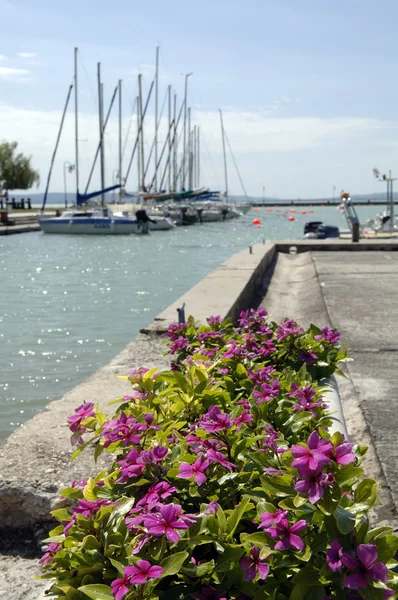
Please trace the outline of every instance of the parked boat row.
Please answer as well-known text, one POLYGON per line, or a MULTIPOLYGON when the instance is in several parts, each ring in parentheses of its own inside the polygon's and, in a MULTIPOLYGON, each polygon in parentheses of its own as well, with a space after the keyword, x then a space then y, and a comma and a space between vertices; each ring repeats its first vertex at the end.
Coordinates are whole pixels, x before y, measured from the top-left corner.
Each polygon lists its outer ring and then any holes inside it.
MULTIPOLYGON (((118 81, 106 117, 104 109, 103 84, 101 80, 101 63, 97 67, 99 127, 99 141, 84 193, 80 192, 81 178, 79 167, 78 57, 78 48, 74 50, 74 80, 68 92, 49 172, 42 208, 44 213, 53 167, 73 87, 75 104, 75 165, 70 165, 76 174, 76 205, 53 218, 43 217, 39 220, 42 232, 62 234, 146 234, 151 231, 172 230, 178 225, 189 225, 229 220, 240 216, 250 208, 250 204, 232 205, 229 201, 225 143, 226 135, 220 110, 225 176, 225 192, 221 194, 199 185, 200 175, 200 129, 197 125, 191 126, 191 109, 187 107, 187 74, 184 98, 177 118, 176 99, 174 95, 174 117, 171 116, 171 86, 168 86, 169 114, 167 135, 159 156, 158 151, 159 142, 158 137, 159 120, 158 113, 158 66, 145 103, 142 94, 142 76, 138 75, 137 118, 137 133, 128 166, 123 171, 123 159, 122 126, 122 80, 118 81), (108 121, 116 95, 119 101, 119 147, 116 185, 105 187, 105 158, 104 137, 108 121), (151 151, 145 161, 144 122, 153 87, 156 91, 155 112, 155 133, 151 151), (122 204, 127 196, 138 200, 139 209, 133 213, 126 210, 112 210, 107 204, 107 193, 117 190, 122 204), (127 192, 127 186, 134 157, 136 157, 138 172, 138 192, 127 192), (98 157, 101 189, 89 192, 95 167, 98 157), (179 152, 178 145, 182 137, 183 141, 181 161, 178 165, 179 152), (178 130, 180 119, 184 110, 183 129, 178 130), (149 184, 148 173, 152 168, 154 172, 149 184), (152 150, 154 150, 154 162, 151 162, 152 150)), ((158 65, 158 47, 155 63, 158 65)))

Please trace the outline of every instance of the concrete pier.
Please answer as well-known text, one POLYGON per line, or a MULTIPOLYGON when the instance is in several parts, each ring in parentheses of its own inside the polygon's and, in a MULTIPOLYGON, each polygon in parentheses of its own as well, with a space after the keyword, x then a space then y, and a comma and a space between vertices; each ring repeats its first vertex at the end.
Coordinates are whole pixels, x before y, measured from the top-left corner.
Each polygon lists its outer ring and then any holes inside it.
MULTIPOLYGON (((92 464, 90 453, 84 453, 71 464, 70 434, 65 421, 76 407, 86 401, 99 402, 103 411, 109 412, 108 402, 129 392, 129 384, 116 379, 116 375, 126 373, 129 368, 142 365, 166 368, 169 363, 162 346, 168 324, 177 320, 177 308, 184 302, 187 316, 191 314, 202 323, 209 314, 229 316, 236 320, 241 310, 263 304, 275 320, 290 316, 304 325, 314 322, 320 326, 329 325, 339 329, 354 361, 346 365, 347 380, 339 379, 339 388, 349 435, 351 441, 369 445, 369 452, 364 464, 367 475, 380 481, 383 507, 377 509, 375 519, 397 526, 398 470, 397 451, 394 447, 396 404, 394 375, 397 370, 398 330, 397 320, 398 258, 398 240, 366 240, 356 244, 339 240, 291 241, 256 245, 232 257, 166 309, 112 361, 59 400, 49 404, 45 410, 12 434, 0 448, 0 522, 3 529, 3 546, 0 541, 0 597, 7 597, 10 580, 18 590, 18 581, 26 582, 30 573, 34 574, 36 561, 15 555, 11 545, 4 547, 4 527, 36 530, 44 526, 59 489, 74 479, 85 478, 99 467, 92 464)), ((34 582, 13 595, 13 600, 37 600, 40 583, 34 582)))

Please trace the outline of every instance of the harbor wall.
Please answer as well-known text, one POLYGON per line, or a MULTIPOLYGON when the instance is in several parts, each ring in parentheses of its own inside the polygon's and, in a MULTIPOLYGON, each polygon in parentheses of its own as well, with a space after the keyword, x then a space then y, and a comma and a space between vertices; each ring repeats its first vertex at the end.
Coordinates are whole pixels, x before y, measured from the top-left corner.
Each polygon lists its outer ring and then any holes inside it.
MULTIPOLYGON (((0 527, 27 527, 48 520, 48 514, 52 506, 57 505, 57 491, 74 480, 85 479, 90 473, 101 468, 102 464, 94 465, 90 452, 84 453, 71 463, 70 431, 66 425, 67 417, 73 413, 76 407, 85 402, 99 403, 101 410, 110 413, 108 403, 118 397, 129 393, 129 384, 118 379, 117 375, 125 374, 131 368, 143 365, 150 367, 168 368, 169 358, 164 356, 165 349, 162 344, 166 339, 165 333, 169 324, 177 320, 177 309, 185 303, 185 316, 193 315, 196 320, 203 322, 210 315, 230 316, 235 322, 241 310, 258 305, 272 277, 278 252, 301 252, 314 249, 331 250, 341 249, 363 251, 375 249, 398 250, 398 241, 361 240, 360 244, 330 240, 322 242, 309 240, 258 244, 233 256, 168 307, 110 362, 60 399, 52 402, 40 413, 10 435, 0 449, 0 527)), ((281 283, 285 296, 290 294, 290 282, 284 279, 281 283)))
POLYGON ((165 349, 162 344, 166 339, 165 333, 169 324, 177 320, 177 308, 185 303, 186 317, 192 314, 201 323, 211 314, 236 318, 240 311, 250 306, 267 269, 275 256, 276 248, 274 244, 258 244, 233 256, 167 308, 110 362, 61 398, 48 404, 44 410, 9 436, 0 448, 0 527, 30 527, 49 520, 49 510, 57 506, 58 491, 74 480, 86 479, 93 472, 102 469, 102 460, 95 466, 90 452, 82 453, 75 461, 71 462, 70 432, 66 424, 67 418, 74 412, 75 408, 85 402, 99 403, 101 410, 108 414, 114 411, 107 406, 111 400, 129 393, 129 384, 118 379, 117 375, 125 374, 129 369, 143 365, 160 369, 169 367, 169 359, 164 356, 165 349))

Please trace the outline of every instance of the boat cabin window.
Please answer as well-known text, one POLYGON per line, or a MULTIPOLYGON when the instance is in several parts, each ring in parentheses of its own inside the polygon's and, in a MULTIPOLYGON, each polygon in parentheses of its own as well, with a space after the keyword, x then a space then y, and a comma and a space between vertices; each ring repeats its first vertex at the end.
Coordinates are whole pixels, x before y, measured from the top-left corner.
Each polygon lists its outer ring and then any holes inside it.
POLYGON ((92 212, 77 212, 79 213, 74 213, 73 216, 74 218, 85 217, 92 217, 92 212))
POLYGON ((104 217, 108 217, 108 210, 109 209, 105 208, 103 210, 103 215, 104 217))

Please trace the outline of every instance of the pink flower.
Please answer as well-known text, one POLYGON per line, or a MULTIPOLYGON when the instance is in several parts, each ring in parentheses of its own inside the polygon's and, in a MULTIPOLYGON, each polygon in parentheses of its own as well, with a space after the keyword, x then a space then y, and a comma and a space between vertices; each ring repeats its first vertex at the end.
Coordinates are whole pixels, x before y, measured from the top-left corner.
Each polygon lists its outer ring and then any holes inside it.
POLYGON ((211 462, 215 462, 223 466, 229 470, 231 470, 235 467, 234 463, 228 461, 223 453, 210 449, 207 453, 207 457, 211 462))
POLYGON ((160 506, 160 512, 156 514, 145 516, 144 521, 144 525, 147 529, 149 534, 155 536, 159 536, 166 535, 166 538, 171 542, 177 542, 180 538, 180 533, 176 530, 184 530, 189 528, 196 517, 193 515, 181 515, 181 506, 176 504, 168 504, 166 505, 160 506))
POLYGON ((269 565, 265 561, 260 559, 260 550, 255 547, 250 550, 250 557, 244 557, 240 559, 239 564, 240 568, 244 571, 244 579, 247 581, 252 581, 255 577, 258 571, 259 578, 263 580, 268 576, 269 572, 269 565))
POLYGON ((352 451, 354 445, 346 441, 336 447, 332 453, 332 457, 337 463, 342 465, 346 465, 354 461, 356 458, 355 454, 352 451))
POLYGON ((344 566, 353 572, 345 576, 344 585, 350 589, 356 590, 368 587, 368 580, 379 581, 386 584, 388 576, 388 570, 385 564, 381 562, 375 562, 378 556, 378 551, 376 545, 366 544, 359 544, 356 550, 356 556, 351 553, 344 553, 341 559, 344 566))
POLYGON ((328 341, 332 344, 336 344, 339 341, 340 337, 340 333, 335 330, 325 327, 321 329, 322 333, 313 337, 316 340, 323 340, 328 341))
POLYGON ((275 513, 267 512, 261 514, 260 517, 261 522, 259 528, 266 529, 270 527, 272 523, 276 524, 280 523, 282 519, 286 519, 287 511, 282 509, 276 509, 275 513))
MULTIPOLYGON (((239 431, 242 425, 245 424, 249 423, 253 420, 253 416, 248 410, 244 409, 240 415, 235 419, 235 422, 236 430, 239 431)), ((250 403, 249 406, 250 408, 250 403)))
POLYGON ((154 579, 161 578, 164 571, 164 567, 153 565, 145 560, 140 560, 134 565, 130 565, 124 568, 124 574, 123 578, 116 579, 111 584, 112 592, 116 600, 121 600, 126 594, 130 592, 130 586, 144 584, 150 579, 154 579))
POLYGON ((265 402, 269 402, 271 400, 279 394, 280 386, 279 382, 275 379, 267 383, 261 383, 261 391, 253 391, 252 396, 257 399, 256 405, 260 405, 265 402))
POLYGON ((273 539, 280 539, 275 545, 275 550, 289 550, 291 547, 293 550, 302 551, 304 548, 304 541, 296 534, 305 530, 307 524, 305 520, 299 520, 290 527, 287 518, 283 518, 274 526, 268 528, 264 531, 273 539))
POLYGON ((189 339, 181 336, 176 339, 175 339, 174 343, 170 345, 170 354, 174 354, 179 352, 188 346, 189 346, 189 339))
POLYGON ((332 473, 327 474, 322 472, 320 475, 316 475, 309 473, 308 476, 300 480, 295 484, 294 489, 301 494, 309 494, 308 498, 311 503, 314 504, 321 498, 323 497, 326 488, 333 485, 335 483, 335 479, 332 473))
POLYGON ((79 506, 74 507, 75 513, 80 514, 85 517, 90 518, 94 516, 96 512, 98 512, 102 506, 108 506, 117 505, 117 502, 110 502, 104 499, 100 499, 95 501, 89 501, 82 499, 78 499, 79 506))
POLYGON ((300 352, 299 356, 299 360, 303 361, 308 366, 310 366, 318 357, 314 352, 312 349, 308 349, 308 350, 300 352))
POLYGON ((122 600, 123 597, 130 591, 129 584, 129 579, 126 575, 122 578, 119 578, 115 580, 111 583, 112 592, 113 596, 114 594, 115 600, 122 600))
POLYGON ((205 474, 206 469, 211 465, 210 460, 205 459, 202 454, 192 465, 183 461, 179 466, 179 474, 176 476, 179 478, 189 479, 193 477, 196 484, 200 486, 208 480, 205 474))
POLYGON ((45 553, 44 553, 42 557, 39 561, 39 565, 44 566, 52 562, 53 557, 59 552, 62 550, 62 547, 56 543, 52 542, 48 546, 45 553))
POLYGON ((342 566, 342 561, 343 551, 341 545, 336 539, 331 542, 331 546, 328 550, 326 554, 326 562, 330 569, 334 572, 341 572, 342 566))
POLYGON ((307 441, 307 447, 293 445, 291 450, 294 458, 292 464, 298 471, 301 477, 307 477, 319 473, 322 469, 330 460, 329 455, 333 448, 332 444, 326 440, 320 437, 316 430, 309 437, 307 441))
POLYGON ((144 584, 150 579, 156 579, 161 578, 164 571, 164 567, 153 565, 148 561, 144 560, 138 560, 135 566, 129 566, 125 567, 124 572, 128 577, 130 585, 144 584))
POLYGON ((95 415, 94 408, 94 403, 85 403, 74 410, 76 414, 68 417, 67 421, 69 425, 70 431, 74 432, 80 429, 81 422, 82 420, 95 415))

